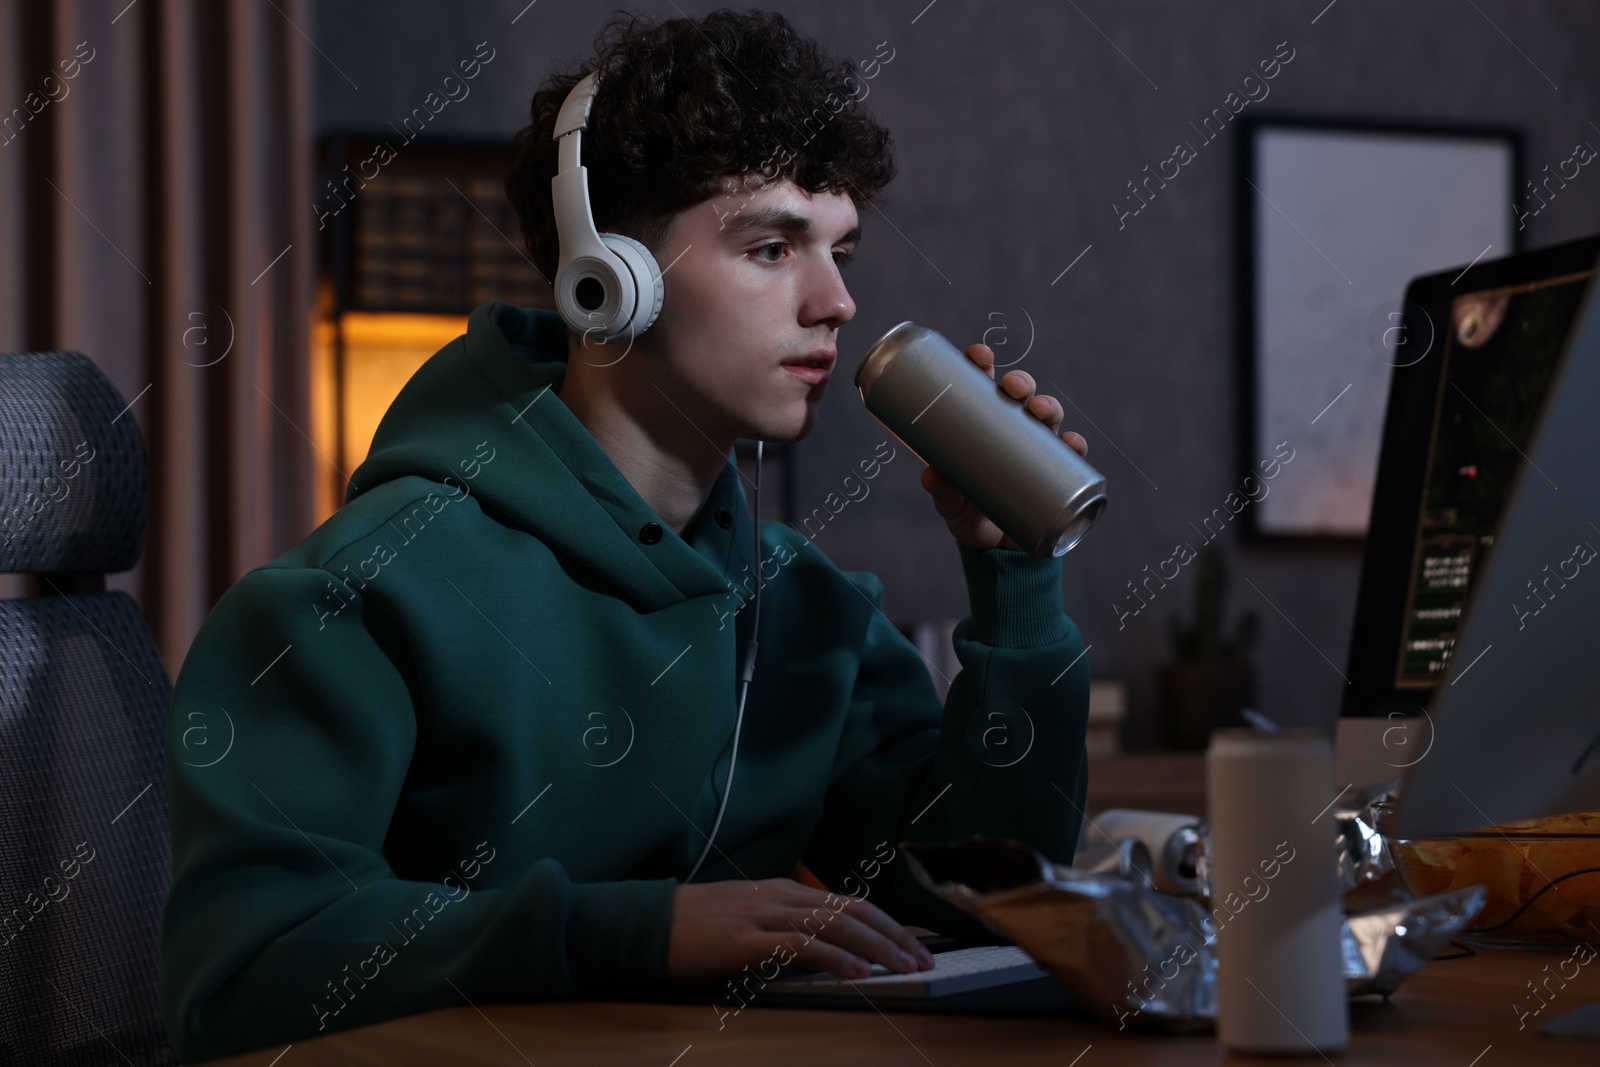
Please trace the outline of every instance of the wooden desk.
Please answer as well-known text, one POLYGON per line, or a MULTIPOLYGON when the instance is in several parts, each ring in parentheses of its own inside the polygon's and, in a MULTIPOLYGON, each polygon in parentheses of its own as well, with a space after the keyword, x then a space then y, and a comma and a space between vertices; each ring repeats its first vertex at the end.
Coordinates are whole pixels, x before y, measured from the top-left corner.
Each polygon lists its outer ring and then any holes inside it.
POLYGON ((1205 814, 1206 794, 1203 752, 1150 751, 1091 757, 1089 761, 1086 808, 1090 817, 1111 807, 1199 815, 1205 814))
MULTIPOLYGON (((321 1065, 403 1067, 439 1064, 555 1067, 563 1064, 692 1067, 804 1064, 813 1067, 997 1064, 1105 1067, 1133 1064, 1188 1065, 1274 1061, 1230 1056, 1209 1036, 1132 1036, 1107 1023, 894 1013, 747 1008, 721 1028, 711 1006, 567 1002, 451 1008, 303 1042, 215 1062, 228 1067, 317 1067, 321 1065)), ((1356 1001, 1352 1009, 1352 1044, 1326 1061, 1339 1067, 1398 1065, 1405 1067, 1506 1067, 1528 1064, 1593 1064, 1600 1060, 1600 1044, 1538 1038, 1537 1024, 1600 997, 1600 963, 1584 967, 1521 1032, 1513 1006, 1531 1007, 1526 985, 1567 957, 1560 953, 1507 953, 1431 963, 1408 981, 1391 1001, 1356 1001)), ((1323 1063, 1317 1055, 1279 1062, 1323 1063)))

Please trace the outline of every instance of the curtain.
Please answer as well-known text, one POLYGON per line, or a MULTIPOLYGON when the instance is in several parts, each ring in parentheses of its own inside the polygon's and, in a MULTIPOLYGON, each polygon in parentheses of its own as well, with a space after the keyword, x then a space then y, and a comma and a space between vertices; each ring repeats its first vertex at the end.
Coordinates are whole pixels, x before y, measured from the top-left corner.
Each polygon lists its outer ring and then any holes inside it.
MULTIPOLYGON (((0 352, 74 348, 87 354, 117 386, 144 435, 150 471, 150 520, 140 566, 107 582, 137 599, 170 673, 175 676, 194 634, 217 598, 244 573, 288 550, 315 526, 309 335, 317 250, 310 206, 311 0, 0 0, 0 352)), ((6 576, 0 596, 29 592, 18 577, 6 576)))

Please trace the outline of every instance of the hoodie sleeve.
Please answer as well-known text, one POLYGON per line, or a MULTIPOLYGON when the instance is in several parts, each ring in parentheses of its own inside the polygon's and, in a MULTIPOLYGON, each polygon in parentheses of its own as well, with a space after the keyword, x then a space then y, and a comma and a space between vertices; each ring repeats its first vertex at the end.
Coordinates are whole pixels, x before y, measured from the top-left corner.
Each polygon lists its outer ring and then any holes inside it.
POLYGON ((657 981, 664 971, 674 880, 573 884, 556 860, 542 860, 515 874, 494 870, 493 832, 436 882, 397 878, 382 848, 418 736, 403 639, 379 608, 359 599, 337 624, 320 626, 311 606, 324 594, 328 574, 313 567, 254 570, 227 592, 197 635, 176 684, 166 738, 174 878, 162 921, 159 984, 162 1013, 176 1053, 187 1063, 447 1006, 560 997, 657 981))
POLYGON ((901 841, 954 841, 973 835, 1026 842, 1055 862, 1070 863, 1082 821, 1087 777, 1085 746, 1089 682, 1081 634, 1060 606, 1061 559, 1037 560, 1018 550, 974 550, 958 544, 972 612, 956 626, 952 643, 961 668, 951 684, 941 713, 925 660, 884 615, 882 581, 866 571, 848 574, 874 605, 822 816, 803 859, 831 890, 869 898, 899 921, 969 940, 997 940, 975 918, 921 888, 895 846, 901 841))

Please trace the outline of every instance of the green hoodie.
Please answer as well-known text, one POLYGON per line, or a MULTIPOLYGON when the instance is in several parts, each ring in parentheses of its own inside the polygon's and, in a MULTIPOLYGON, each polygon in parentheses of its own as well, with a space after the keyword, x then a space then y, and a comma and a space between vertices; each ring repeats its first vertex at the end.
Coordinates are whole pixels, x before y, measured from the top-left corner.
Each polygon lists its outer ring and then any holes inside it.
MULTIPOLYGON (((467 332, 426 361, 389 408, 338 512, 284 556, 243 576, 220 600, 198 633, 177 680, 166 739, 173 841, 173 883, 161 927, 160 993, 164 1020, 182 1059, 216 1057, 442 1007, 659 989, 664 986, 674 890, 701 855, 729 769, 741 658, 754 621, 744 599, 762 581, 760 641, 726 814, 697 882, 788 877, 800 860, 832 889, 868 898, 903 923, 984 939, 976 921, 918 887, 895 846, 904 839, 1019 838, 1060 863, 1072 858, 1084 800, 1088 677, 1079 632, 1061 609, 1061 560, 957 545, 972 608, 953 633, 961 668, 941 709, 925 660, 884 614, 882 582, 869 571, 840 571, 798 527, 763 521, 758 562, 741 477, 732 457, 682 537, 664 525, 556 394, 566 368, 566 328, 556 313, 491 302, 472 311, 467 332)), ((885 442, 859 472, 915 458, 885 442)))

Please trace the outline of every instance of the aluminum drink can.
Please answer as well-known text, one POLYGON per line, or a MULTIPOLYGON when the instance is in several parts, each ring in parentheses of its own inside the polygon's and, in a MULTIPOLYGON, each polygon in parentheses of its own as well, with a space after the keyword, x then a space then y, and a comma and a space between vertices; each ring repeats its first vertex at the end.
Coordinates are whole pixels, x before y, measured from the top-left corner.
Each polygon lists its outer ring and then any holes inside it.
POLYGON ((941 334, 907 320, 890 329, 867 350, 854 379, 867 410, 917 456, 951 482, 1008 536, 1035 558, 1058 557, 1074 547, 1107 505, 1106 479, 1036 417, 941 334))

